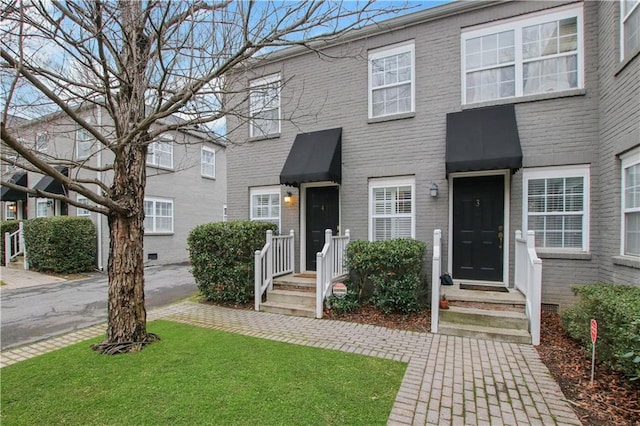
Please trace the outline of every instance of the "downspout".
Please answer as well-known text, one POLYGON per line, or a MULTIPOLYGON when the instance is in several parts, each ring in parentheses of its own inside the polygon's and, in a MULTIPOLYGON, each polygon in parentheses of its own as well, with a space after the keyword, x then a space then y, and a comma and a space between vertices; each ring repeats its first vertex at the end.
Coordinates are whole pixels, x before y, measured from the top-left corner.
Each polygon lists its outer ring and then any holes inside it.
MULTIPOLYGON (((98 248, 97 252, 98 258, 98 268, 100 271, 104 271, 103 256, 103 243, 102 245, 103 237, 103 214, 97 214, 97 242, 98 248)), ((98 129, 101 129, 102 125, 102 110, 99 104, 97 107, 97 118, 96 120, 98 129)), ((102 166, 102 149, 100 148, 97 153, 97 168, 100 169, 102 166)), ((102 183, 102 172, 99 170, 97 172, 97 180, 102 183)), ((96 184, 97 191, 101 191, 101 188, 96 184)))

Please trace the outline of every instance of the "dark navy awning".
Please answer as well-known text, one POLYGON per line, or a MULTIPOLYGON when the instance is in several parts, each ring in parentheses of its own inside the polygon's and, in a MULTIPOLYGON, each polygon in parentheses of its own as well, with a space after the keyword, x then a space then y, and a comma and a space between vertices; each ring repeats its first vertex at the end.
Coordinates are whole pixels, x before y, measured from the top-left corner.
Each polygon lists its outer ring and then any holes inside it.
MULTIPOLYGON (((65 188, 61 183, 57 181, 51 176, 46 175, 40 179, 40 180, 33 188, 33 189, 54 194, 58 194, 62 195, 66 194, 65 188)), ((68 168, 61 166, 55 166, 56 170, 68 177, 68 168)))
MULTIPOLYGON (((26 201, 27 197, 26 192, 11 188, 2 186, 1 191, 1 197, 0 197, 2 201, 26 201)), ((27 172, 17 172, 12 175, 8 180, 8 182, 20 186, 27 187, 27 172)))
POLYGON ((446 175, 455 172, 508 169, 514 172, 522 167, 522 153, 517 125, 514 104, 504 105, 473 109, 447 114, 446 155, 446 175))
POLYGON ((341 184, 341 141, 342 127, 320 131, 297 134, 280 175, 280 184, 298 187, 302 183, 310 182, 329 181, 341 184))

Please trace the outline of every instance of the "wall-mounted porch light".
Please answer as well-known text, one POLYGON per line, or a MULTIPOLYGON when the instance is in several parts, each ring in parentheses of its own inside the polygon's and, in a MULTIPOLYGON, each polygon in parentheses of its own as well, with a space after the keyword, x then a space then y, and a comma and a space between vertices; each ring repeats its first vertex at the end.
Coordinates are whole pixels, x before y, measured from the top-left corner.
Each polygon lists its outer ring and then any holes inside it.
POLYGON ((291 203, 292 199, 292 192, 288 191, 284 197, 284 203, 288 204, 291 203))
POLYGON ((430 193, 431 197, 437 197, 438 193, 438 185, 434 182, 433 181, 430 187, 430 193))

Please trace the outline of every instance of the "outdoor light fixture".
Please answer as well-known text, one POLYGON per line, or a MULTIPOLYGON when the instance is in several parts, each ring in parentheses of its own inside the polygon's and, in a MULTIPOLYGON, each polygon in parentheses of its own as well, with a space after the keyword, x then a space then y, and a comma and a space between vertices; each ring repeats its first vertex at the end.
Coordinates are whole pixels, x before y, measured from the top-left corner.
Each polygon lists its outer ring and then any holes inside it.
POLYGON ((287 191, 286 195, 284 197, 284 202, 287 204, 291 203, 292 199, 292 193, 289 191, 287 191))
POLYGON ((430 187, 430 195, 433 197, 437 197, 438 191, 438 185, 434 182, 433 181, 430 187))

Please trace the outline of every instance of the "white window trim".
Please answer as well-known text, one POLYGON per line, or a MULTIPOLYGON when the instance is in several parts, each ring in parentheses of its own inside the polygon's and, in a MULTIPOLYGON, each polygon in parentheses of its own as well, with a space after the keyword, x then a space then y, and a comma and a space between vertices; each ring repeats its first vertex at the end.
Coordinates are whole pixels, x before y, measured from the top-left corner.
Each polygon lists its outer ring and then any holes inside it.
POLYGON ((282 211, 281 193, 280 186, 266 186, 264 187, 256 187, 250 188, 249 216, 251 221, 258 221, 271 222, 271 220, 276 218, 270 218, 266 221, 265 218, 256 218, 253 216, 254 198, 255 195, 272 195, 277 194, 279 206, 278 224, 278 231, 281 229, 282 211))
POLYGON ((368 58, 368 115, 369 119, 374 119, 397 116, 397 115, 415 113, 415 88, 416 84, 415 53, 415 44, 413 40, 404 42, 369 51, 368 58), (410 111, 374 116, 373 113, 373 90, 372 65, 374 60, 386 57, 400 54, 406 52, 410 52, 411 56, 411 78, 410 82, 411 86, 411 106, 410 111))
MULTIPOLYGON (((76 208, 76 216, 81 217, 89 217, 92 213, 88 210, 83 208, 77 207, 76 208)), ((88 198, 81 195, 76 195, 76 200, 78 203, 89 204, 90 200, 88 198)))
POLYGON ((4 203, 5 207, 5 215, 4 219, 7 220, 15 220, 17 219, 18 211, 17 213, 18 207, 18 203, 14 201, 9 201, 4 203), (13 205, 15 209, 13 211, 9 208, 13 205))
POLYGON ((35 148, 36 152, 41 153, 47 153, 48 149, 49 136, 48 132, 44 131, 40 132, 36 132, 35 142, 35 148), (43 150, 41 146, 40 147, 41 142, 40 140, 43 136, 45 144, 43 150))
POLYGON ((576 177, 584 177, 583 213, 584 212, 582 224, 583 228, 582 237, 582 247, 579 249, 575 248, 558 248, 536 247, 537 252, 558 253, 558 252, 571 253, 588 253, 590 249, 590 211, 591 207, 590 198, 590 165, 574 165, 570 166, 559 166, 524 169, 523 174, 522 224, 523 233, 527 233, 528 227, 528 180, 537 179, 567 178, 576 177))
POLYGON ((278 112, 277 123, 277 130, 275 133, 261 134, 256 134, 254 127, 253 120, 254 112, 251 103, 251 92, 256 88, 280 82, 281 78, 279 73, 278 73, 254 79, 250 81, 249 86, 249 138, 265 138, 281 133, 281 118, 282 114, 281 101, 281 85, 278 85, 278 91, 277 108, 278 112))
POLYGON ((155 150, 151 156, 151 161, 149 161, 149 151, 147 154, 146 165, 157 168, 172 170, 174 169, 174 142, 173 138, 161 137, 154 141, 149 144, 148 150, 151 150, 153 145, 159 145, 160 143, 167 144, 171 147, 170 154, 170 165, 168 166, 159 164, 158 157, 155 153, 155 150))
MULTIPOLYGON (((525 18, 519 17, 506 19, 497 23, 485 24, 464 30, 461 37, 461 93, 463 106, 469 104, 466 99, 466 40, 514 29, 515 44, 515 96, 479 101, 474 103, 496 102, 511 99, 516 99, 528 96, 537 96, 546 94, 546 92, 527 95, 523 95, 523 79, 522 28, 551 21, 556 21, 573 17, 577 17, 577 55, 578 59, 577 68, 577 87, 565 91, 584 89, 584 25, 582 4, 576 4, 529 14, 525 18)), ((560 94, 566 91, 551 92, 560 94)))
POLYGON ((201 175, 205 177, 211 178, 215 178, 216 166, 216 151, 212 148, 206 146, 202 146, 201 149, 201 175), (203 154, 204 152, 208 152, 213 154, 213 162, 211 163, 205 163, 204 161, 203 154), (210 174, 204 172, 204 167, 205 165, 214 167, 213 168, 213 172, 214 173, 210 174))
POLYGON ((374 241, 374 230, 373 223, 375 214, 374 213, 375 208, 374 201, 374 190, 380 188, 407 186, 411 186, 411 204, 412 208, 411 215, 411 238, 415 238, 416 208, 416 204, 415 177, 398 177, 396 178, 373 178, 369 180, 369 200, 368 229, 369 227, 368 237, 369 241, 374 241))
POLYGON ((36 201, 36 209, 35 213, 37 218, 44 217, 48 217, 50 216, 50 212, 51 200, 47 198, 37 198, 36 201), (44 215, 39 214, 39 205, 42 204, 46 204, 47 208, 47 213, 48 214, 44 215))
POLYGON ((93 144, 92 137, 90 133, 84 129, 78 129, 76 132, 76 154, 78 159, 85 159, 90 157, 92 153, 93 144), (86 143, 90 144, 89 145, 88 149, 81 149, 81 145, 86 143), (81 139, 80 134, 84 134, 89 138, 85 139, 81 139))
MULTIPOLYGON (((620 223, 621 234, 620 241, 620 255, 632 258, 636 258, 637 256, 625 254, 626 230, 625 225, 625 215, 626 211, 625 206, 625 192, 624 190, 626 186, 625 169, 640 163, 640 147, 638 147, 620 156, 621 162, 621 205, 620 212, 621 210, 620 223)), ((640 211, 640 209, 635 208, 629 211, 635 212, 636 211, 640 211)))
POLYGON ((174 232, 175 211, 174 206, 174 202, 172 199, 152 197, 145 197, 143 202, 153 202, 153 209, 154 213, 153 218, 153 225, 151 231, 145 228, 144 235, 151 235, 155 234, 160 235, 173 234, 174 232), (165 203, 169 203, 171 206, 171 230, 156 230, 156 219, 155 210, 157 202, 165 203))
POLYGON ((631 16, 634 11, 640 7, 640 2, 636 3, 628 12, 625 17, 624 5, 623 4, 625 0, 619 0, 620 28, 619 35, 620 33, 620 63, 631 57, 634 52, 625 52, 625 29, 624 25, 627 18, 631 16))
POLYGON ((227 204, 224 204, 223 207, 222 220, 223 222, 227 222, 228 220, 228 208, 227 204))

